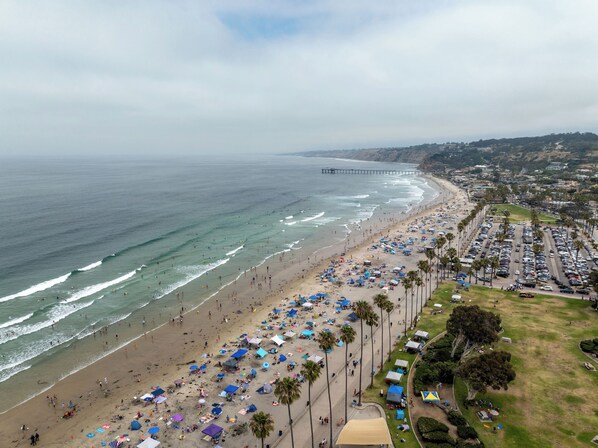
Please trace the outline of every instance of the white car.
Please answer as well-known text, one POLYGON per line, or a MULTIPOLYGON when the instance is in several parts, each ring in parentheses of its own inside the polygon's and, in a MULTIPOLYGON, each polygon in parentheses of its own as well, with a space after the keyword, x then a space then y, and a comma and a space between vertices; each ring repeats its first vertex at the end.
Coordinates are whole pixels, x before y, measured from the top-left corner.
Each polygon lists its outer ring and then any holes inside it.
POLYGON ((515 275, 518 275, 516 276, 520 275, 520 271, 518 270, 516 270, 515 273, 515 275))
POLYGON ((553 290, 552 286, 548 285, 544 285, 539 288, 540 290, 549 291, 553 291, 553 290))

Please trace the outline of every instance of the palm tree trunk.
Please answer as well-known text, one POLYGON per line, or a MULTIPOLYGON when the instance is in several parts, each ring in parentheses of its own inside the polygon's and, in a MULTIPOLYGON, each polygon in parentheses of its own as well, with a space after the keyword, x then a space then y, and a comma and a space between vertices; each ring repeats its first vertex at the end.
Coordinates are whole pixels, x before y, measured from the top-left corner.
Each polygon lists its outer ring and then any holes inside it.
MULTIPOLYGON (((384 366, 384 332, 382 329, 381 336, 381 363, 380 365, 382 370, 384 366)), ((380 308, 380 324, 383 330, 383 311, 381 306, 380 308)))
POLYGON ((311 397, 311 383, 308 383, 308 391, 309 411, 310 427, 312 444, 312 448, 315 448, 314 432, 313 427, 312 406, 311 397))
POLYGON ((391 316, 389 312, 388 314, 388 323, 389 337, 388 346, 389 344, 388 351, 388 362, 390 362, 391 358, 391 353, 392 347, 391 340, 391 316))
POLYGON ((370 384, 370 388, 373 388, 373 383, 375 367, 374 352, 373 330, 373 324, 370 328, 371 349, 372 361, 371 373, 370 374, 371 379, 370 384))
POLYGON ((264 448, 264 438, 262 438, 261 441, 261 448, 264 448))
POLYGON ((360 334, 361 338, 360 350, 360 354, 359 367, 360 365, 359 374, 359 380, 358 401, 358 405, 361 406, 362 402, 361 392, 362 384, 362 378, 363 356, 363 319, 360 319, 361 325, 361 330, 360 334))
POLYGON ((326 364, 326 370, 327 390, 329 406, 329 412, 330 422, 329 426, 330 434, 330 439, 332 445, 333 435, 333 422, 332 407, 330 389, 329 372, 328 355, 327 351, 324 351, 326 364))
POLYGON ((287 405, 288 409, 288 415, 290 428, 291 440, 291 447, 294 448, 294 441, 293 424, 291 415, 291 411, 290 404, 287 405))
MULTIPOLYGON (((348 416, 348 344, 345 344, 345 410, 344 414, 345 422, 347 422, 348 416)), ((311 415, 310 418, 311 420, 311 415)))

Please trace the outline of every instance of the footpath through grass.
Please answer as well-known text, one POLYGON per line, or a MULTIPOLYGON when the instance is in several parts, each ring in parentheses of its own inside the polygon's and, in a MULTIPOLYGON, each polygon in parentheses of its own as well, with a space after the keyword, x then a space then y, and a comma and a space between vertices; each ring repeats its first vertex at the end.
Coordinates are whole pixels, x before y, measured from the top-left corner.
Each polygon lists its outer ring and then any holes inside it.
MULTIPOLYGON (((503 216, 503 211, 507 209, 510 213, 509 219, 513 222, 520 222, 531 221, 531 210, 527 208, 518 205, 510 204, 492 204, 492 207, 496 207, 497 211, 495 216, 503 216)), ((556 224, 558 218, 543 213, 539 213, 539 219, 541 223, 548 224, 556 224)))
MULTIPOLYGON (((494 348, 510 352, 517 377, 507 391, 491 391, 476 398, 487 400, 500 409, 500 415, 494 423, 482 423, 474 416, 478 408, 466 409, 463 404, 467 389, 461 381, 456 382, 456 397, 461 410, 487 447, 533 447, 562 446, 567 447, 586 446, 598 432, 598 403, 595 398, 598 387, 598 373, 586 370, 582 363, 589 360, 578 347, 580 340, 598 338, 598 313, 594 312, 587 301, 538 294, 533 299, 522 299, 515 293, 475 286, 461 293, 464 305, 478 305, 482 308, 500 314, 505 332, 499 336, 511 337, 512 343, 498 342, 494 348), (498 423, 504 427, 494 432, 493 428, 498 423)), ((430 307, 425 308, 417 329, 429 332, 431 338, 444 331, 446 321, 455 305, 449 302, 455 284, 451 282, 441 286, 429 301, 430 307), (435 303, 443 304, 443 314, 431 315, 431 306, 435 303)), ((388 389, 383 379, 397 358, 409 360, 411 369, 415 355, 409 355, 402 351, 405 341, 401 340, 393 352, 391 360, 374 378, 374 387, 365 391, 364 400, 378 402, 386 409, 385 397, 379 397, 379 389, 388 389)), ((418 447, 413 432, 402 433, 395 428, 402 423, 394 419, 394 411, 387 410, 387 419, 395 446, 418 447), (402 437, 407 443, 399 444, 402 437)), ((401 382, 404 387, 407 382, 406 375, 401 382)), ((395 334, 399 329, 392 327, 395 334)))

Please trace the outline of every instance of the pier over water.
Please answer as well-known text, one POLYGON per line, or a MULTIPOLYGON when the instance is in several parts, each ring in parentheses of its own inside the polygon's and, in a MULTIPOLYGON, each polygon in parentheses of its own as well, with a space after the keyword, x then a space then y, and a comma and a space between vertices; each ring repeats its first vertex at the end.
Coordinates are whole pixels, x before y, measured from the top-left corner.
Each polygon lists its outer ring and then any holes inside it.
POLYGON ((380 175, 412 175, 419 174, 419 171, 407 170, 401 170, 379 169, 358 169, 336 168, 322 168, 322 174, 357 174, 380 175))

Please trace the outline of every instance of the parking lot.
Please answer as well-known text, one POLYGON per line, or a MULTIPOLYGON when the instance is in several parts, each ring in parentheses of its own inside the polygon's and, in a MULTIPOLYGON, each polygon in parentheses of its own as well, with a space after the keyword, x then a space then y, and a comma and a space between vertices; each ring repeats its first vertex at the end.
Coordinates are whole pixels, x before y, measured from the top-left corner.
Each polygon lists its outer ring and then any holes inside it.
POLYGON ((524 224, 511 224, 505 229, 501 218, 487 217, 465 251, 461 259, 465 272, 471 266, 475 266, 474 260, 496 260, 493 265, 479 270, 476 276, 478 284, 488 284, 494 271, 493 286, 505 289, 537 289, 565 294, 574 294, 587 297, 592 291, 588 287, 590 272, 597 267, 598 256, 595 260, 585 243, 582 247, 573 240, 570 231, 556 227, 543 227, 536 229, 524 224))

